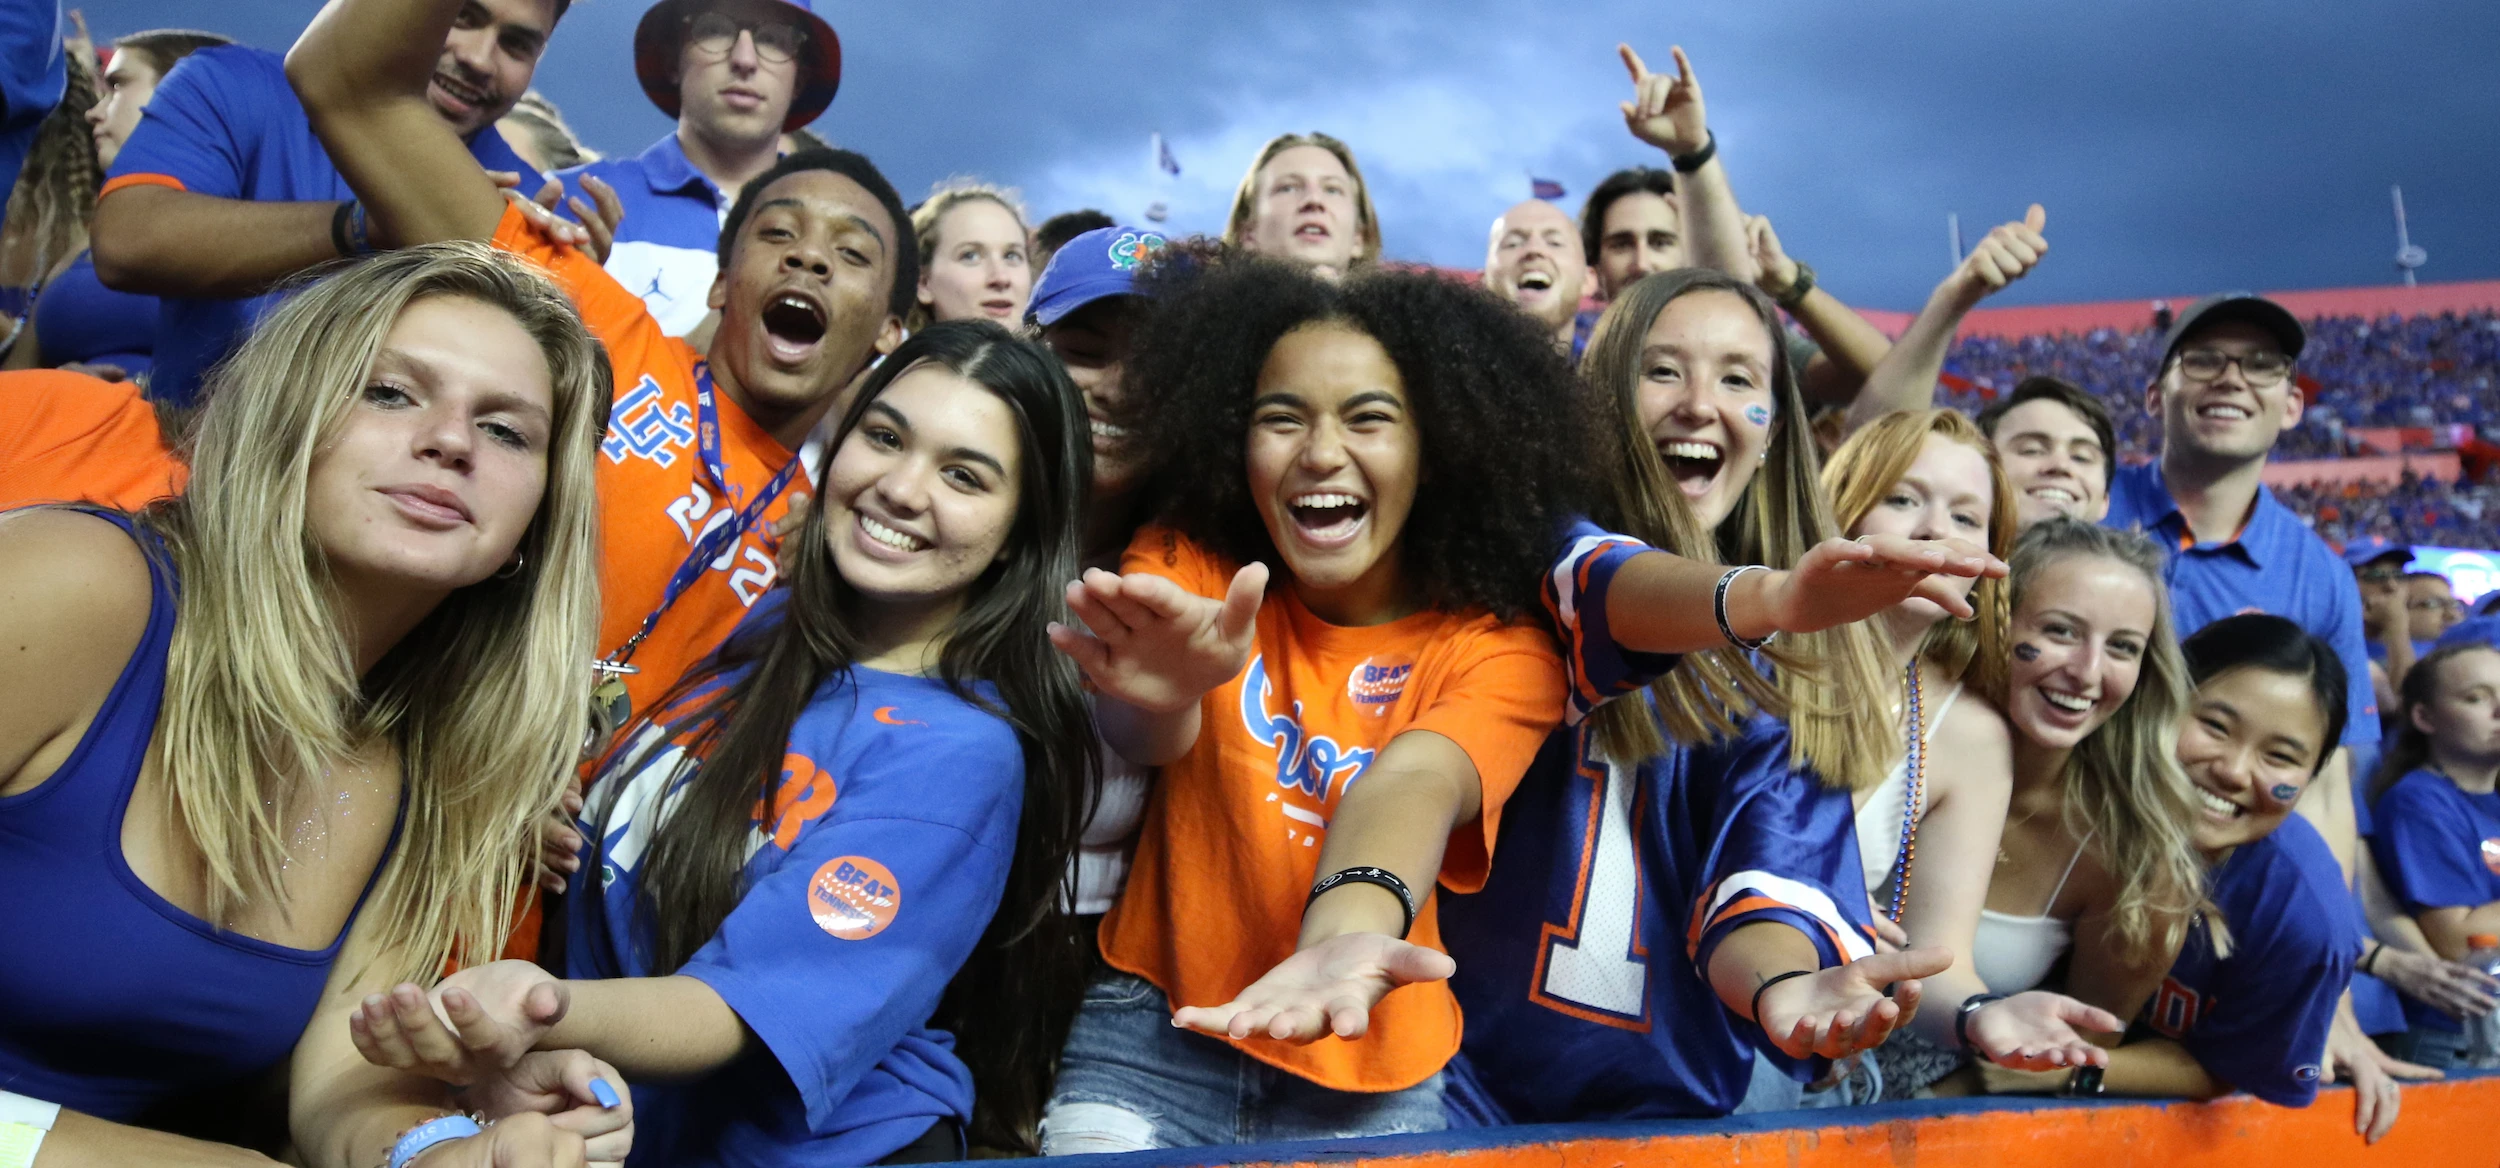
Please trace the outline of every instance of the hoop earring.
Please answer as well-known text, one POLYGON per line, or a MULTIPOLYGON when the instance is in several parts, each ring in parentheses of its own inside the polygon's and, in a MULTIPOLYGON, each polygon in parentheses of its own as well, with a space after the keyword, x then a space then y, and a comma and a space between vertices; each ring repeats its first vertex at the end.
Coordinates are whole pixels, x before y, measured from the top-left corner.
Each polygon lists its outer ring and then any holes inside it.
POLYGON ((512 579, 521 575, 526 565, 525 553, 516 552, 512 560, 493 574, 493 578, 505 580, 512 579))

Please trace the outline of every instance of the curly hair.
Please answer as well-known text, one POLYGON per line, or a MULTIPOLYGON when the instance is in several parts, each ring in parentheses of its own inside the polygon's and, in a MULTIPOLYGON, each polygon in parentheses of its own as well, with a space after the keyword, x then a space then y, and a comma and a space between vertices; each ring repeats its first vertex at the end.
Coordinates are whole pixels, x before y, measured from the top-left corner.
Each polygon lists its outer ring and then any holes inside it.
POLYGON ((84 55, 68 53, 66 79, 61 103, 40 123, 15 186, 7 197, 5 227, 0 227, 0 284, 36 289, 49 280, 55 267, 85 248, 104 171, 84 112, 97 101, 97 78, 84 55))
POLYGON ((1287 332, 1321 323, 1341 323, 1377 340, 1399 372, 1420 436, 1419 488, 1397 546, 1425 606, 1448 612, 1483 610, 1508 621, 1530 612, 1564 526, 1585 498, 1586 430, 1572 372, 1543 327, 1487 291, 1424 273, 1375 269, 1333 285, 1295 264, 1245 256, 1210 264, 1159 265, 1144 281, 1159 305, 1142 327, 1126 373, 1150 465, 1147 498, 1160 499, 1160 519, 1227 560, 1267 562, 1280 579, 1287 571, 1249 491, 1245 449, 1254 391, 1270 351, 1287 332))

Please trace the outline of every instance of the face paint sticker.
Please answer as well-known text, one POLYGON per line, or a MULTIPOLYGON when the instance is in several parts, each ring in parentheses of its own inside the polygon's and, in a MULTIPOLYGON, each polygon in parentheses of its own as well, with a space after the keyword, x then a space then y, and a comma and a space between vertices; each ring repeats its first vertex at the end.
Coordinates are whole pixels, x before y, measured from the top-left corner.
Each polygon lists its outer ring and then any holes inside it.
POLYGON ((1772 413, 1767 406, 1757 403, 1746 406, 1744 410, 1744 416, 1749 423, 1759 427, 1766 427, 1771 423, 1772 413))
POLYGON ((2037 661, 2042 654, 2036 646, 2026 642, 2018 642, 2013 648, 2013 655, 2019 660, 2026 662, 2037 661))
POLYGON ((845 856, 828 861, 818 869, 809 883, 809 913, 817 925, 830 935, 843 940, 863 940, 884 930, 899 913, 901 889, 888 868, 864 856, 845 856))
POLYGON ((2288 803, 2293 802, 2299 793, 2299 788, 2291 784, 2275 784, 2269 792, 2277 803, 2288 803))

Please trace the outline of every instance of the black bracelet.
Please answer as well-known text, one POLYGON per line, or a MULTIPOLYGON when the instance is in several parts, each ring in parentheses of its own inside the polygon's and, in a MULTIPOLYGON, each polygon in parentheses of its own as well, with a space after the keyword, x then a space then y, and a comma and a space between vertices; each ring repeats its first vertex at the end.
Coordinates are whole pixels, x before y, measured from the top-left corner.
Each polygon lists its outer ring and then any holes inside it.
POLYGON ((2066 1098, 2101 1098, 2104 1093, 2104 1067, 2086 1065, 2075 1067, 2057 1094, 2066 1098))
POLYGON ((1818 973, 1820 969, 1799 969, 1786 972, 1766 979, 1753 994, 1750 1005, 1753 1020, 1758 1027, 1763 1025, 1761 1017, 1761 998, 1767 990, 1784 981, 1794 978, 1808 976, 1818 973))
POLYGON ((1306 899, 1305 910, 1323 894, 1343 884, 1352 883, 1366 883, 1387 889, 1396 895, 1404 911, 1404 921, 1397 936, 1402 939, 1410 933, 1418 908, 1411 890, 1394 874, 1385 869, 1365 866, 1340 870, 1315 883, 1306 899))
POLYGON ((1671 165, 1675 172, 1689 174, 1697 171, 1710 162, 1715 156, 1717 145, 1714 131, 1708 131, 1704 146, 1691 154, 1670 156, 1671 165))
POLYGON ((1729 569, 1719 579, 1714 596, 1714 615, 1719 631, 1732 646, 1750 651, 1761 648, 1777 638, 1777 629, 1756 640, 1748 640, 1736 635, 1727 616, 1727 597, 1731 584, 1745 572, 1769 569, 1761 565, 1746 565, 1729 569))
POLYGON ((1954 1021, 1954 1034, 1957 1045, 1962 1051, 1972 1054, 1983 1061, 1994 1062, 1983 1053, 1973 1049, 1966 1029, 1969 1018, 1979 1010, 1991 1003, 2004 1000, 2006 995, 1984 992, 1967 997, 1957 1011, 1954 1021))
POLYGON ((2361 972, 2375 976, 2374 968, 2375 960, 2386 950, 2383 943, 2372 947, 2355 966, 2361 972))
POLYGON ((1810 265, 1802 261, 1796 261, 1797 275, 1788 287, 1775 300, 1775 304, 1782 309, 1792 310, 1800 306, 1816 286, 1816 275, 1810 265))
POLYGON ((336 253, 343 258, 358 254, 350 240, 349 225, 351 217, 357 204, 352 200, 342 203, 335 209, 330 225, 330 234, 336 253))

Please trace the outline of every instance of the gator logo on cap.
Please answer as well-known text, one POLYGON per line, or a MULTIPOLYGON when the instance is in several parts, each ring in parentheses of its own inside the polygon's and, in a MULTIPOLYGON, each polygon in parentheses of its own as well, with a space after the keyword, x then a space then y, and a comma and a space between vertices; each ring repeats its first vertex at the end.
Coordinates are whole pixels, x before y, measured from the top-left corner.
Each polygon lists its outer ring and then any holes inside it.
POLYGON ((1114 268, 1124 272, 1133 271, 1156 252, 1169 246, 1164 236, 1153 232, 1123 232, 1114 239, 1107 250, 1107 255, 1114 268))

